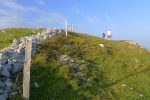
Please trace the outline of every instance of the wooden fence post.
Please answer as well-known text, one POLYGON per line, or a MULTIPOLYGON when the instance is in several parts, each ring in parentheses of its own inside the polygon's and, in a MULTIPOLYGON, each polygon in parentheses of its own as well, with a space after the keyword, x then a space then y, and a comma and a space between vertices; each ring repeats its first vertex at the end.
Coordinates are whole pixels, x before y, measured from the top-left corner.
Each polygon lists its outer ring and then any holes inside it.
POLYGON ((32 40, 28 40, 26 41, 25 54, 24 68, 23 71, 23 99, 25 100, 29 100, 30 92, 30 73, 31 59, 32 45, 32 40))

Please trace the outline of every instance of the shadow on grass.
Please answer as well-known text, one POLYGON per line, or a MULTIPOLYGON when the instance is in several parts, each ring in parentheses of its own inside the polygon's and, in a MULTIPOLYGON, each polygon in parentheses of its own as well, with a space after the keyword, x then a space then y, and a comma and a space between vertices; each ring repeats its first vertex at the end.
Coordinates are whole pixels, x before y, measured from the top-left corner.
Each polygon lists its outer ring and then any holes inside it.
POLYGON ((143 73, 150 71, 150 68, 147 68, 138 72, 132 73, 121 78, 120 79, 113 82, 109 84, 106 84, 102 87, 106 88, 111 87, 121 82, 122 81, 127 79, 133 76, 143 73))

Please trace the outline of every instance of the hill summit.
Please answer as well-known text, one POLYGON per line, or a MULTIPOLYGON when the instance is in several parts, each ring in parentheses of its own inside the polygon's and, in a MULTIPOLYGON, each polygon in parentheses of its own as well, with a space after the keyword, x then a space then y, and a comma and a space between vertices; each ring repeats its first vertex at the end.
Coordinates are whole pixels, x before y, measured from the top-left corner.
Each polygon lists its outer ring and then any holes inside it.
MULTIPOLYGON (((149 85, 150 81, 149 77, 150 65, 149 58, 150 60, 150 54, 147 50, 136 43, 136 42, 124 40, 109 40, 103 39, 85 34, 78 33, 74 32, 69 32, 67 38, 62 30, 62 32, 58 34, 55 34, 52 36, 48 34, 36 35, 34 34, 41 32, 45 32, 45 29, 42 29, 14 28, 12 29, 4 29, 0 34, 5 37, 0 37, 0 48, 4 48, 11 44, 14 38, 19 38, 23 36, 30 35, 35 38, 39 36, 44 38, 39 40, 41 41, 37 44, 39 49, 34 54, 32 57, 30 93, 30 99, 33 100, 106 100, 110 99, 115 100, 150 100, 150 89, 149 85), (48 36, 45 40, 45 35, 48 36)), ((17 96, 13 96, 9 99, 21 100, 22 98, 22 81, 22 72, 18 73, 17 77, 10 77, 14 83, 12 90, 17 89, 17 96)), ((1 76, 1 82, 7 83, 6 78, 7 77, 1 76)), ((33 43, 34 49, 38 48, 33 43)), ((10 59, 14 56, 10 56, 9 60, 10 59)), ((0 66, 4 68, 6 66, 0 66)), ((3 86, 4 88, 7 86, 3 86)), ((14 93, 13 91, 10 92, 14 93)))
POLYGON ((31 100, 51 100, 55 99, 60 100, 106 100, 110 99, 117 100, 137 100, 144 99, 148 100, 150 97, 150 89, 149 85, 150 81, 149 75, 150 77, 150 61, 149 63, 150 56, 149 52, 145 49, 137 45, 129 43, 125 41, 109 40, 101 39, 97 37, 91 36, 84 34, 70 32, 67 38, 65 37, 65 33, 59 34, 45 41, 40 44, 42 49, 35 55, 32 60, 31 75, 31 100), (103 43, 104 47, 98 46, 103 43))

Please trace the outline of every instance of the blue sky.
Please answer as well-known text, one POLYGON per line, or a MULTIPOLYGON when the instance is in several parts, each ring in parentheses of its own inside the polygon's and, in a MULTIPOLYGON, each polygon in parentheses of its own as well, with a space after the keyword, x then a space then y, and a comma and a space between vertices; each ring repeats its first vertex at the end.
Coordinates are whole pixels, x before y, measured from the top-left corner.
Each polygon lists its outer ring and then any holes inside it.
POLYGON ((148 0, 0 0, 0 28, 13 27, 52 27, 63 28, 64 26, 64 22, 66 19, 70 22, 73 23, 76 31, 87 33, 92 35, 101 36, 102 32, 105 32, 109 29, 113 30, 112 31, 113 39, 122 39, 133 40, 138 42, 145 46, 145 47, 150 48, 149 40, 150 34, 150 27, 149 29, 150 23, 150 5, 149 7, 150 1, 148 0))

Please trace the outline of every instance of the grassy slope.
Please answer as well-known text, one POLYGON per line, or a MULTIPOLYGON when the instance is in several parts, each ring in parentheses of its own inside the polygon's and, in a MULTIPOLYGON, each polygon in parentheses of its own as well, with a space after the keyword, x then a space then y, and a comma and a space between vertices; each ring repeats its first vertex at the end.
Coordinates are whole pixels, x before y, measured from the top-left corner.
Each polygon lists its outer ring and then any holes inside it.
POLYGON ((64 34, 60 34, 46 41, 43 41, 42 46, 42 50, 34 56, 32 61, 31 76, 31 100, 92 100, 90 99, 97 100, 109 100, 107 99, 116 100, 150 100, 150 77, 149 79, 150 74, 149 70, 150 66, 150 61, 149 63, 150 56, 148 52, 147 53, 145 49, 141 49, 137 46, 126 43, 122 41, 110 41, 104 40, 94 37, 82 34, 69 34, 68 38, 65 37, 64 34), (73 75, 72 73, 74 69, 70 69, 66 63, 59 62, 57 59, 57 53, 68 55, 77 61, 79 65, 78 67, 82 68, 83 76, 81 77, 73 75), (40 87, 35 89, 34 84, 35 82, 39 83, 40 87), (104 42, 105 48, 102 48, 97 45, 104 42), (88 78, 89 80, 88 82, 84 82, 84 78, 88 78), (128 86, 123 87, 122 84, 126 84, 128 86), (82 61, 88 62, 83 64, 82 61), (142 93, 143 97, 139 95, 142 93), (82 81, 82 83, 78 83, 82 81))
POLYGON ((33 30, 32 28, 8 28, 0 30, 0 49, 2 49, 6 47, 7 47, 12 43, 13 39, 18 39, 18 38, 30 35, 35 34, 38 32, 41 32, 43 29, 42 28, 33 30))

